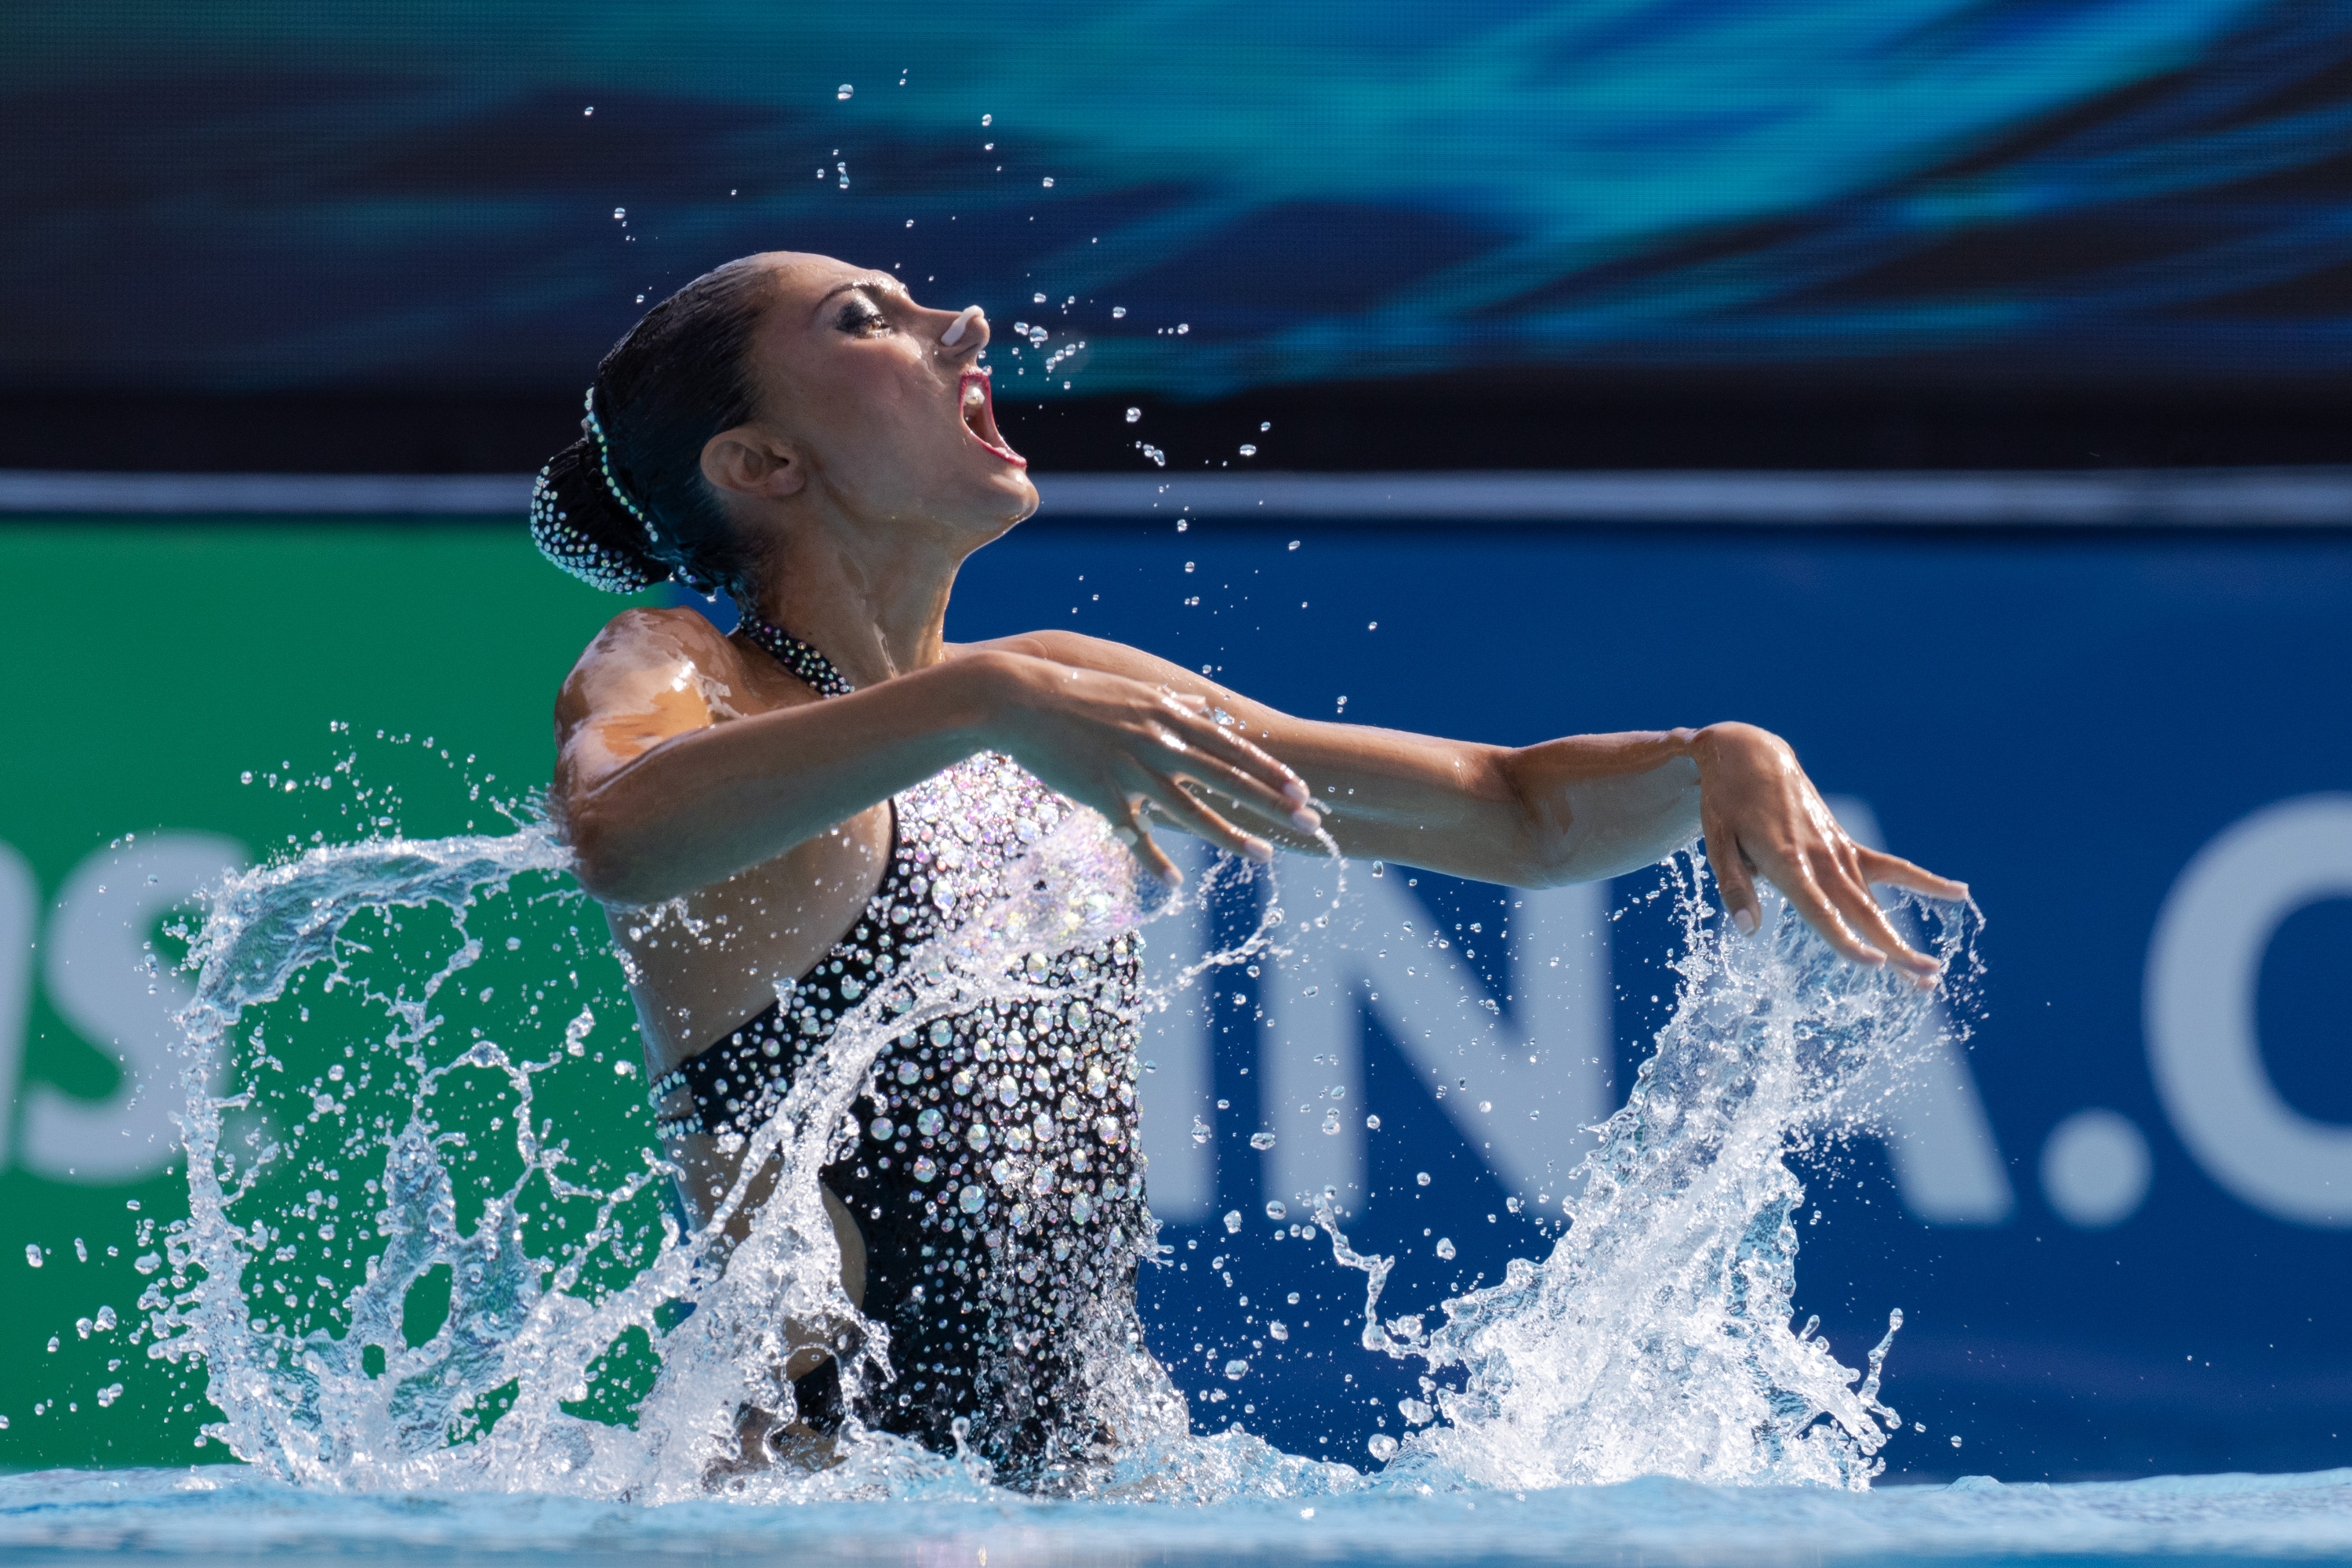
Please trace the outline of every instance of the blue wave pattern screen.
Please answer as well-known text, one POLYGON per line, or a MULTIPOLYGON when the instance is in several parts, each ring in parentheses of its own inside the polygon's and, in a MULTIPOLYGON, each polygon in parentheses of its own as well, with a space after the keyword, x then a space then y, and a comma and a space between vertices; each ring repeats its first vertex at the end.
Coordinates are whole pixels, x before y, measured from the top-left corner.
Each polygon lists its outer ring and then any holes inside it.
POLYGON ((14 154, 0 164, 13 241, 1 255, 0 385, 517 389, 572 384, 648 301, 714 262, 762 247, 823 249, 900 273, 921 297, 1048 325, 1052 342, 1012 363, 1024 393, 1213 395, 1258 384, 1514 369, 1689 373, 1895 369, 2005 384, 2311 379, 2352 359, 2352 5, 2331 0, 1594 0, 1081 5, 1049 0, 992 7, 753 4, 579 6, 520 0, 344 7, 99 2, 16 10, 0 27, 0 95, 14 154))

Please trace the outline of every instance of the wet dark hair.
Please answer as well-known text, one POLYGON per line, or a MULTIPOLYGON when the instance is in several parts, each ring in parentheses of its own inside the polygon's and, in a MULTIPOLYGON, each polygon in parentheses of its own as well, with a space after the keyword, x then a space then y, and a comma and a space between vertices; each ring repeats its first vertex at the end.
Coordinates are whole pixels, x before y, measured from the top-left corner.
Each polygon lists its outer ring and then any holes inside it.
POLYGON ((749 257, 703 274, 656 306, 605 355, 587 393, 583 437, 552 458, 537 478, 530 511, 531 536, 551 561, 597 587, 625 594, 674 579, 708 595, 734 585, 751 564, 733 526, 700 470, 701 450, 713 435, 752 419, 758 404, 746 353, 760 314, 772 296, 771 269, 749 257))

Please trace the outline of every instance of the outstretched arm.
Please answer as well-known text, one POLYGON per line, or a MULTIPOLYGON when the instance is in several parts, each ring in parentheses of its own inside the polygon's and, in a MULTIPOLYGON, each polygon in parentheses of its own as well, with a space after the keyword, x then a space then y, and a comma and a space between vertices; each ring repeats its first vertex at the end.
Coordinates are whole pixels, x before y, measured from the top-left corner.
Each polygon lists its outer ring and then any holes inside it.
POLYGON ((979 650, 834 700, 820 700, 795 682, 751 677, 738 650, 692 611, 635 611, 617 616, 575 667, 557 701, 558 763, 551 796, 587 889, 607 902, 641 906, 691 892, 787 855, 803 858, 808 881, 821 880, 829 844, 844 825, 898 791, 984 748, 1008 752, 1060 793, 1102 811, 1163 877, 1175 868, 1140 833, 1146 805, 1226 848, 1264 858, 1265 843, 1238 829, 1199 797, 1209 790, 1271 822, 1307 821, 1305 786, 1288 768, 1204 714, 1204 703, 1154 684, 1003 650, 979 650))
MULTIPOLYGON (((994 644, 1070 665, 1161 684, 1230 716, 1238 730, 1308 780, 1332 837, 1350 856, 1384 858, 1475 879, 1530 888, 1606 878, 1652 863, 1703 834, 1727 910, 1743 930, 1753 930, 1760 915, 1754 879, 1769 879, 1842 952, 1862 963, 1893 961, 1923 980, 1935 974, 1935 961, 1912 951, 1884 917, 1869 884, 1888 882, 1943 898, 1965 897, 1965 886, 1856 844, 1839 827, 1785 742, 1749 724, 1572 737, 1516 749, 1295 718, 1242 696, 1204 677, 1121 645, 1055 631, 994 644)), ((1305 847, 1305 837, 1276 829, 1280 840, 1305 847)))

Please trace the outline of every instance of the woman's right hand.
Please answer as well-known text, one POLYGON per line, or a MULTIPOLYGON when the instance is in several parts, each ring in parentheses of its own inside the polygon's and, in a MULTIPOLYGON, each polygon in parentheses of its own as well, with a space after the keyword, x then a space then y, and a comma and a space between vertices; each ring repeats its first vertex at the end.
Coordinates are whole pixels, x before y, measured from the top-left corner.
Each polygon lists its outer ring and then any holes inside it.
POLYGON ((1172 886, 1182 874, 1150 836, 1147 815, 1156 809, 1176 826, 1229 851, 1263 862, 1272 857, 1269 842, 1239 827, 1199 798, 1202 791, 1236 801, 1272 821, 1311 835, 1320 826, 1307 787, 1294 771, 1244 737, 1237 725, 1214 716, 1208 700, 1112 673, 1078 668, 1022 654, 994 650, 968 656, 980 665, 991 693, 988 742, 1010 754, 1055 791, 1101 813, 1147 868, 1172 886))

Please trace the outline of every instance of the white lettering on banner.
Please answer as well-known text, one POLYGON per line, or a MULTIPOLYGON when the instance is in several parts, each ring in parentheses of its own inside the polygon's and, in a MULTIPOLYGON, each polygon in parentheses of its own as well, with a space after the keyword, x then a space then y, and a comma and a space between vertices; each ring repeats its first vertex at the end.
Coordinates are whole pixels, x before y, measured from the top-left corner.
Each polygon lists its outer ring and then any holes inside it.
POLYGON ((1194 1120, 1214 1130, 1213 1049, 1220 970, 1212 969, 1191 984, 1176 988, 1182 971, 1208 953, 1213 937, 1209 915, 1192 898, 1216 855, 1208 844, 1172 832, 1154 836, 1187 877, 1184 904, 1150 923, 1145 930, 1145 976, 1150 994, 1166 997, 1166 1008, 1142 1019, 1141 1056, 1156 1065, 1139 1083, 1139 1139, 1147 1162, 1149 1200, 1155 1215, 1172 1224, 1197 1223, 1213 1210, 1217 1194, 1216 1141, 1194 1142, 1194 1120))
POLYGON ((29 864, 13 847, 0 842, 0 1170, 6 1167, 16 1118, 16 1089, 19 1081, 32 997, 32 963, 38 899, 38 887, 29 864))
MULTIPOLYGON (((1863 1107, 1864 1126, 1887 1148, 1899 1194, 1912 1215, 1928 1224, 1943 1226, 1997 1226, 2006 1221, 2014 1210, 2014 1195, 1973 1078, 1940 999, 1895 1055, 1912 1063, 1899 1077, 1882 1064, 1860 1075, 1848 1092, 1849 1102, 1863 1107)), ((1864 847, 1885 852, 1885 837, 1871 805, 1856 796, 1826 796, 1824 802, 1850 837, 1864 847)))
POLYGON ((1268 1157, 1267 1193, 1286 1198, 1334 1187, 1344 1204, 1361 1203, 1367 1185, 1362 1019, 1369 1011, 1433 1089, 1444 1086, 1443 1109, 1507 1189, 1531 1197, 1559 1182, 1592 1145, 1587 1129, 1612 1110, 1613 1045, 1605 885, 1592 884, 1515 893, 1507 912, 1510 998, 1508 1012, 1454 946, 1504 950, 1498 935, 1434 934, 1435 919, 1405 888, 1402 871, 1374 878, 1369 863, 1349 863, 1346 898, 1323 931, 1297 927, 1331 906, 1329 868, 1294 868, 1282 895, 1292 922, 1282 933, 1294 950, 1264 990, 1270 1027, 1263 1037, 1261 1115, 1277 1140, 1268 1157))
POLYGON ((86 857, 65 879, 43 945, 44 976, 52 1005, 79 1034, 116 1059, 122 1072, 119 1085, 104 1100, 87 1100, 41 1083, 21 1094, 24 1121, 17 1163, 45 1176, 92 1184, 134 1181, 168 1163, 178 1144, 173 1126, 175 1014, 194 997, 189 986, 146 949, 155 918, 247 861, 243 847, 226 837, 196 834, 163 834, 86 857))
POLYGON ((2199 1164, 2225 1190, 2273 1218, 2317 1227, 2352 1228, 2352 1127, 2305 1118, 2283 1100, 2263 1064, 2256 1016, 2256 988, 2263 955, 2284 918, 2308 903, 2352 895, 2352 795, 2317 794, 2287 800, 2260 809, 2225 829, 2190 858, 2165 899, 2149 951, 2144 994, 2147 1045, 2155 1084, 2174 1127, 2199 1164))

